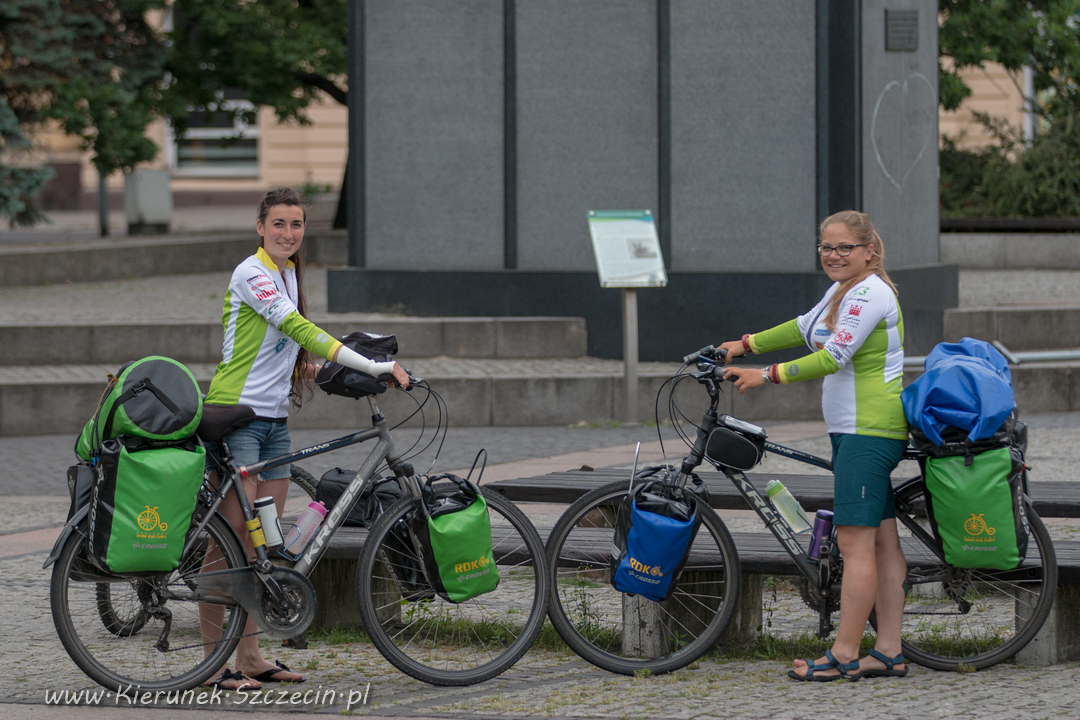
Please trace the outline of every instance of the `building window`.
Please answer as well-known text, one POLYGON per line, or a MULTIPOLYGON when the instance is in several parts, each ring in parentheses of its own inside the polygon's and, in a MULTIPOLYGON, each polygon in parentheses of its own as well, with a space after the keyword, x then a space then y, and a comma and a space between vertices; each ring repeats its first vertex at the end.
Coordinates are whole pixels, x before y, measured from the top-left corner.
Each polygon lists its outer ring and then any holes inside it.
POLYGON ((245 100, 225 100, 217 111, 195 110, 190 117, 189 129, 176 142, 175 169, 173 174, 183 176, 258 177, 258 143, 259 133, 254 105, 245 100))

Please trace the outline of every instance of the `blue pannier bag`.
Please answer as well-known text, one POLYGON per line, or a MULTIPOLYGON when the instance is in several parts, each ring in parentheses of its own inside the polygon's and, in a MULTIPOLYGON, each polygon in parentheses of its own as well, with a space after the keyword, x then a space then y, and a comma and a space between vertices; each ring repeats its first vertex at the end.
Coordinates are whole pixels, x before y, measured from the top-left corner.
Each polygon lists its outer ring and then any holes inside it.
POLYGON ((1008 419, 1015 406, 1010 374, 1006 359, 987 342, 965 337, 959 343, 939 343, 926 358, 923 374, 903 390, 901 397, 905 413, 912 430, 922 433, 932 444, 941 445, 946 441, 945 434, 955 434, 956 430, 964 431, 969 443, 993 437, 1008 419))
POLYGON ((700 523, 699 503, 708 501, 708 493, 699 477, 693 475, 686 487, 678 488, 656 481, 644 480, 660 471, 673 472, 671 468, 650 467, 635 475, 636 484, 621 505, 617 519, 611 561, 611 583, 618 591, 656 601, 663 601, 670 595, 687 560, 700 523))

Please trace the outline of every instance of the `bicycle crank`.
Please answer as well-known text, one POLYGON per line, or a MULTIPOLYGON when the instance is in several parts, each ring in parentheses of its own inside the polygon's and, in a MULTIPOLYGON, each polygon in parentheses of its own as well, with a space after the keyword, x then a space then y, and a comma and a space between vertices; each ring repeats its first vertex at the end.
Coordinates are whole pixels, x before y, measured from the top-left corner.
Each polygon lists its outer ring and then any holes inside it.
POLYGON ((197 574, 189 578, 196 588, 189 594, 174 593, 177 598, 187 601, 227 604, 239 603, 255 621, 262 632, 272 639, 285 640, 302 633, 313 621, 316 609, 315 589, 307 577, 292 569, 276 566, 269 575, 259 575, 251 568, 241 568, 197 574))

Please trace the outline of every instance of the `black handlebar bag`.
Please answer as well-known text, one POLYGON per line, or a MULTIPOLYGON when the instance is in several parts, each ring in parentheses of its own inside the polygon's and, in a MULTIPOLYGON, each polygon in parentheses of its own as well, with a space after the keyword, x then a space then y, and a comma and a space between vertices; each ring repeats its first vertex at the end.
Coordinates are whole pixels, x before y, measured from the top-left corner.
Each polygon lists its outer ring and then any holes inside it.
POLYGON ((105 570, 116 573, 158 573, 173 570, 178 565, 205 470, 205 449, 194 434, 202 415, 201 389, 188 369, 175 360, 154 356, 125 365, 115 378, 111 378, 97 412, 87 424, 76 443, 76 453, 83 461, 71 469, 73 503, 89 501, 90 560, 105 570), (87 481, 93 481, 88 493, 87 481))
MULTIPOLYGON (((369 374, 332 362, 326 362, 316 375, 315 382, 319 388, 332 395, 338 395, 355 399, 385 393, 388 384, 369 374)), ((390 362, 399 349, 395 335, 378 335, 362 332, 355 332, 339 339, 345 346, 375 362, 390 362)))
POLYGON ((693 541, 700 526, 700 503, 708 503, 708 492, 702 480, 695 474, 691 475, 688 483, 682 489, 651 478, 662 472, 671 473, 675 469, 667 467, 647 467, 635 475, 631 490, 621 503, 616 521, 610 565, 612 587, 623 593, 641 596, 653 601, 662 601, 668 598, 688 560, 693 541))

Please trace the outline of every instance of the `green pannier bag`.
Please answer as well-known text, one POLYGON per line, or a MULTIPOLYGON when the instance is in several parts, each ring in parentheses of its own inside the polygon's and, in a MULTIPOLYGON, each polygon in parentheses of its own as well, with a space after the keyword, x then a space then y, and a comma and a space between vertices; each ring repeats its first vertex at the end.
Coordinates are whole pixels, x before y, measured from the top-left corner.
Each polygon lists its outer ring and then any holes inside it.
POLYGON ((931 457, 926 460, 925 475, 930 504, 929 512, 946 561, 955 567, 1006 570, 1019 566, 1027 552, 1027 521, 1022 500, 1024 464, 1022 452, 1017 447, 1003 446, 975 454, 931 457))
POLYGON ((425 572, 434 590, 445 599, 458 603, 494 590, 500 581, 494 557, 489 515, 482 492, 476 484, 454 475, 444 474, 427 478, 421 502, 410 520, 410 527, 422 546, 422 558, 425 572), (446 480, 457 486, 455 490, 447 494, 435 494, 434 482, 446 480))
POLYGON ((112 572, 121 573, 144 572, 151 573, 171 571, 178 566, 204 474, 206 450, 193 438, 165 447, 142 438, 123 436, 105 442, 100 457, 103 478, 96 488, 90 516, 90 548, 97 563, 112 572))
POLYGON ((197 383, 188 369, 173 359, 155 356, 126 364, 107 386, 97 410, 76 441, 76 454, 95 469, 89 516, 89 559, 100 567, 113 573, 157 573, 170 571, 178 566, 205 469, 205 449, 195 435, 202 416, 202 396, 197 383))

